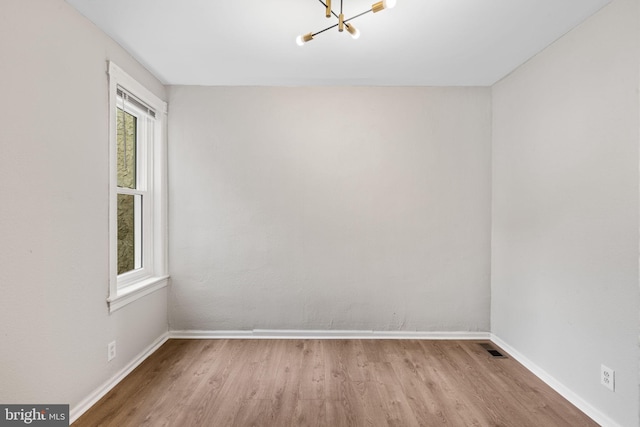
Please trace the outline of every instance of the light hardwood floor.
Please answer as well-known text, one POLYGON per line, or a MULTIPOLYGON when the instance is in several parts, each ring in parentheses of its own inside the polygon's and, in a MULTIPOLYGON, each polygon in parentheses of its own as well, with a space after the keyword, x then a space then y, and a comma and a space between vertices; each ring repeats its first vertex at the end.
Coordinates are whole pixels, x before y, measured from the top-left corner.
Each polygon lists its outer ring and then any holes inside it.
POLYGON ((511 358, 494 359, 477 341, 370 340, 223 340, 170 340, 165 344, 72 425, 77 426, 328 426, 507 426, 511 427, 592 426, 598 425, 511 358))

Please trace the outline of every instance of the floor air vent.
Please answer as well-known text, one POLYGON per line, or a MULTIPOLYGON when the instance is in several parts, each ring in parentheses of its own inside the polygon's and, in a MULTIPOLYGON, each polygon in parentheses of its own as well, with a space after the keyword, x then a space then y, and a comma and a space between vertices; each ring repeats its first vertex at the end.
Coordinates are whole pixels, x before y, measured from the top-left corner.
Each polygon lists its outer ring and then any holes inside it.
POLYGON ((480 344, 492 357, 497 358, 506 358, 506 356, 492 346, 491 344, 487 343, 483 343, 481 344, 480 344))

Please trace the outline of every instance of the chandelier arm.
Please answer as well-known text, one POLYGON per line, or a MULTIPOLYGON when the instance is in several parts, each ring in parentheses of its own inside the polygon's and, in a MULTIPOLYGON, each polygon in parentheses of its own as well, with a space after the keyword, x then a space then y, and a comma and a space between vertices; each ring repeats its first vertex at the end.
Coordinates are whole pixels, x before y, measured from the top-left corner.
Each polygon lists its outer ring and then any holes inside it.
POLYGON ((328 7, 327 3, 324 2, 326 1, 320 0, 318 1, 326 8, 328 7))
MULTIPOLYGON (((335 17, 339 19, 339 15, 337 14, 332 10, 331 12, 335 17)), ((327 4, 322 0, 319 0, 326 8, 327 4)))
POLYGON ((311 34, 312 37, 315 37, 317 35, 334 28, 337 27, 338 27, 339 24, 335 24, 331 26, 317 32, 311 34))
POLYGON ((371 9, 356 15, 350 18, 344 20, 343 22, 346 23, 349 21, 350 21, 364 15, 373 11, 373 9, 371 9))

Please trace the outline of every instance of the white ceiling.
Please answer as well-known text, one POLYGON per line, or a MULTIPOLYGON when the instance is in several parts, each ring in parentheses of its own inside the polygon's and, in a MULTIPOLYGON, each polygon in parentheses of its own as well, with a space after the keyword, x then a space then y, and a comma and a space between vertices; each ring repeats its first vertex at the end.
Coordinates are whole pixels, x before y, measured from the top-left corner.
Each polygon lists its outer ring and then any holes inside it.
MULTIPOLYGON (((301 48, 295 44, 295 37, 300 34, 319 31, 337 21, 324 18, 324 6, 317 0, 66 0, 119 43, 166 84, 201 85, 426 85, 430 86, 491 85, 607 4, 611 0, 398 0, 396 8, 364 15, 351 22, 361 31, 361 38, 355 40, 336 29, 323 33, 301 48)), ((343 0, 345 16, 349 17, 371 8, 372 0, 343 0)), ((334 10, 339 10, 339 0, 333 0, 334 10)))

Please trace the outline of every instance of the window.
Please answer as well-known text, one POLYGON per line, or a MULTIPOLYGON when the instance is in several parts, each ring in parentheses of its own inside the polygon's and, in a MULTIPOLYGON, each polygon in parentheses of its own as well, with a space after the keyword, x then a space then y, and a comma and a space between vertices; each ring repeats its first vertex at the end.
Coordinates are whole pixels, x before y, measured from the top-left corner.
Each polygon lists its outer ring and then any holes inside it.
POLYGON ((167 285, 166 214, 166 144, 165 139, 166 103, 158 98, 110 61, 109 66, 110 110, 110 284, 108 303, 110 311, 114 311, 135 300, 167 285))

